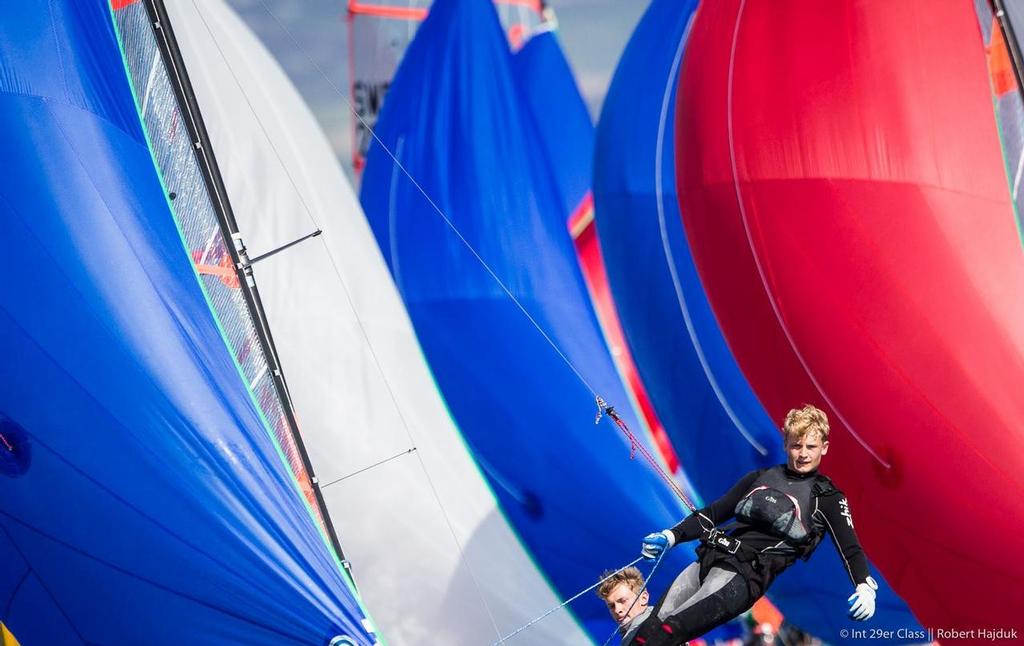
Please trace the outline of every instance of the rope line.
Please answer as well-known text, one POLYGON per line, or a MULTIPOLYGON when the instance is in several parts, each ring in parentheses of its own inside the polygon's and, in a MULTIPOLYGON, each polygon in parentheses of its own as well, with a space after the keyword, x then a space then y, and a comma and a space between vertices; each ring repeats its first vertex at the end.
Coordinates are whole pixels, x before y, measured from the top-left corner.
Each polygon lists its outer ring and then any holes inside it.
POLYGON ((602 397, 598 396, 595 399, 599 409, 595 423, 599 422, 602 415, 607 415, 623 431, 630 443, 630 459, 634 459, 636 452, 640 453, 648 462, 659 476, 686 506, 692 512, 696 512, 697 508, 689 499, 677 482, 668 475, 648 449, 638 440, 618 414, 613 407, 609 406, 602 397))
MULTIPOLYGON (((628 437, 631 448, 631 460, 637 449, 682 502, 693 512, 696 508, 679 486, 665 471, 654 457, 628 428, 620 417, 614 413, 614 409, 606 405, 594 388, 533 317, 448 217, 377 134, 373 128, 358 112, 349 99, 326 74, 316 61, 306 52, 306 59, 344 102, 354 117, 362 124, 385 153, 392 159, 394 166, 406 176, 433 209, 483 267, 495 282, 527 319, 578 379, 598 401, 604 412, 609 415, 628 437)), ((287 27, 271 10, 264 0, 260 0, 264 10, 297 47, 298 43, 287 27)), ((301 51, 305 51, 302 47, 297 48, 301 51)))
MULTIPOLYGON (((492 646, 497 646, 504 643, 508 640, 557 611, 563 608, 585 594, 593 590, 619 573, 626 569, 635 565, 645 557, 641 556, 629 563, 621 567, 600 580, 571 597, 557 606, 549 610, 505 636, 492 644, 492 646)), ((643 588, 637 596, 638 599, 643 590, 643 588)))

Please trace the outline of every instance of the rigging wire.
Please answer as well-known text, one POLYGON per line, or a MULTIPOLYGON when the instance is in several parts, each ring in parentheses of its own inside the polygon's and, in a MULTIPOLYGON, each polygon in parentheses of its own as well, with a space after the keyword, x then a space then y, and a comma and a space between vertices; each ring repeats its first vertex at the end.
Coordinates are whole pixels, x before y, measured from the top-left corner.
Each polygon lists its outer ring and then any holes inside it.
MULTIPOLYGON (((645 558, 641 556, 629 563, 610 573, 595 583, 577 593, 557 606, 552 608, 506 635, 493 642, 491 646, 497 646, 506 642, 516 635, 520 633, 576 600, 585 594, 595 589, 624 570, 635 565, 645 558)), ((631 610, 646 588, 646 580, 645 584, 628 610, 626 614, 631 610)), ((651 572, 652 576, 660 562, 662 557, 659 557, 657 562, 651 572)), ((608 643, 606 639, 605 646, 608 643)))
MULTIPOLYGON (((635 436, 625 423, 603 399, 498 276, 444 212, 440 208, 377 134, 373 128, 358 112, 349 100, 330 79, 319 65, 307 53, 306 58, 348 107, 351 113, 355 116, 393 161, 394 167, 404 174, 469 251, 557 354, 595 398, 599 408, 599 414, 596 421, 600 420, 600 412, 604 411, 626 435, 630 443, 632 458, 637 450, 679 499, 693 512, 696 508, 678 484, 666 473, 657 460, 635 436)), ((264 0, 259 0, 264 10, 299 50, 304 51, 289 30, 271 10, 264 0)), ((362 329, 362 322, 353 304, 352 308, 362 329)), ((334 271, 345 285, 335 264, 334 271)), ((311 220, 316 221, 303 203, 311 220)), ((278 162, 283 163, 278 155, 278 162)))
MULTIPOLYGON (((309 54, 305 53, 306 59, 342 100, 353 115, 373 138, 393 162, 395 168, 402 172, 438 215, 471 253, 500 288, 525 317, 595 399, 603 401, 595 389, 522 304, 455 225, 401 162, 397 155, 380 139, 373 127, 361 116, 348 98, 309 54)), ((620 418, 612 417, 630 440, 631 456, 638 449, 659 475, 691 511, 695 508, 672 478, 666 474, 658 462, 635 437, 620 418)), ((259 1, 265 12, 287 36, 298 50, 305 52, 287 26, 277 17, 264 0, 259 1)), ((303 203, 311 220, 316 221, 303 203)), ((340 280, 340 273, 335 265, 334 269, 340 280)), ((357 313, 357 318, 362 329, 362 322, 357 313)), ((334 265, 333 255, 331 260, 334 265)))
MULTIPOLYGON (((349 110, 421 195, 506 295, 528 320, 549 345, 593 396, 599 395, 596 390, 558 346, 469 241, 464 236, 447 214, 443 211, 393 152, 377 134, 375 130, 359 113, 350 100, 311 57, 307 53, 306 58, 321 76, 344 102, 349 110)), ((299 50, 304 51, 294 36, 267 5, 265 0, 260 0, 263 9, 282 30, 299 50)))
POLYGON ((606 415, 623 431, 630 443, 631 460, 634 456, 635 452, 639 452, 643 456, 662 479, 691 512, 696 512, 697 508, 689 499, 678 484, 668 475, 649 451, 636 437, 617 413, 614 408, 609 405, 598 395, 595 399, 598 407, 598 413, 595 419, 595 424, 599 422, 602 415, 606 415))
POLYGON ((325 484, 319 486, 323 489, 348 479, 354 476, 370 470, 396 459, 414 452, 418 449, 416 447, 412 447, 382 460, 352 472, 325 484))

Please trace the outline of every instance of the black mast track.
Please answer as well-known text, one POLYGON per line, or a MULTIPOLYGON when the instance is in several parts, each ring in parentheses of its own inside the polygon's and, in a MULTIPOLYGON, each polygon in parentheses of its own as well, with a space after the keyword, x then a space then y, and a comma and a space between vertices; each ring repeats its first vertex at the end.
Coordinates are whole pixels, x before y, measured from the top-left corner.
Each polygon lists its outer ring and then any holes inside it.
POLYGON ((197 99, 186 70, 163 0, 145 0, 144 4, 155 34, 158 47, 193 146, 193 150, 200 168, 232 260, 249 313, 255 324, 256 333, 268 362, 274 385, 282 405, 287 422, 305 469, 311 480, 320 514, 324 520, 332 546, 347 569, 347 563, 307 452, 300 435, 292 401, 281 367, 279 356, 268 326, 267 319, 252 273, 251 263, 245 255, 244 245, 238 250, 236 243, 241 237, 214 154, 210 138, 201 117, 197 99))
POLYGON ((1018 87, 1018 93, 1024 94, 1024 77, 1022 77, 1022 70, 1024 70, 1024 60, 1018 40, 1010 16, 1007 11, 1005 0, 992 0, 995 15, 998 21, 1003 34, 1005 43, 1010 54, 1018 87))

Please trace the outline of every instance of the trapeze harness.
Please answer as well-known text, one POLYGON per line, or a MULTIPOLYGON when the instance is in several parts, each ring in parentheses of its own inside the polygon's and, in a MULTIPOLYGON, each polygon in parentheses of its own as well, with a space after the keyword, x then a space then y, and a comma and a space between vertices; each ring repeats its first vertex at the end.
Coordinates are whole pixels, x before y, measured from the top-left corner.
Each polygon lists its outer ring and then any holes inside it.
POLYGON ((735 572, 739 577, 704 601, 662 620, 658 618, 658 610, 665 601, 665 596, 637 632, 636 644, 676 644, 695 637, 745 611, 764 593, 775 578, 799 558, 808 559, 827 532, 832 537, 854 585, 867 581, 870 573, 867 560, 856 536, 846 498, 826 476, 817 473, 805 474, 792 473, 784 464, 749 473, 722 497, 672 528, 677 544, 699 538, 703 541, 698 549, 699 585, 703 585, 712 569, 717 568, 716 576, 723 572, 735 572), (726 526, 717 526, 732 519, 736 519, 726 526), (712 617, 700 616, 711 611, 712 617))
POLYGON ((725 563, 745 578, 752 598, 760 597, 777 575, 801 558, 808 559, 828 531, 834 536, 841 552, 849 552, 847 567, 852 579, 851 560, 863 568, 857 584, 868 576, 867 562, 856 538, 845 498, 827 477, 817 473, 797 474, 789 471, 784 464, 747 475, 722 498, 673 528, 677 541, 702 538, 702 545, 698 549, 702 580, 713 565, 725 563), (721 528, 717 525, 735 516, 735 521, 721 528))

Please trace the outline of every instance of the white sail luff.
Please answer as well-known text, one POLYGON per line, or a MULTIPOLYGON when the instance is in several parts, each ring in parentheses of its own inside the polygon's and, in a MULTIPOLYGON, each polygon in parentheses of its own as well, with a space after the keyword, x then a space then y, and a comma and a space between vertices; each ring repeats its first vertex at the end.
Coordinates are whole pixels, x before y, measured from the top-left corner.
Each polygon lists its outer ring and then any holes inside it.
MULTIPOLYGON (((389 644, 488 644, 507 633, 560 602, 514 534, 468 452, 430 374, 405 311, 350 186, 316 121, 276 63, 238 18, 221 1, 168 0, 167 5, 239 226, 252 258, 320 229, 323 233, 256 264, 255 276, 297 413, 301 433, 319 481, 325 485, 397 454, 401 456, 323 488, 324 497, 366 605, 389 644)), ((570 644, 590 642, 564 610, 532 628, 528 640, 570 644)))

